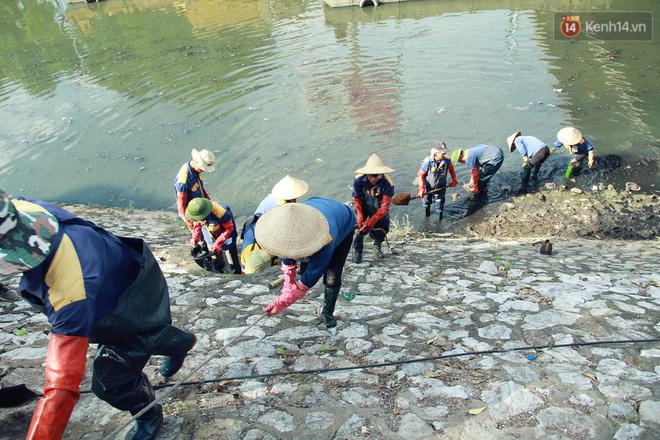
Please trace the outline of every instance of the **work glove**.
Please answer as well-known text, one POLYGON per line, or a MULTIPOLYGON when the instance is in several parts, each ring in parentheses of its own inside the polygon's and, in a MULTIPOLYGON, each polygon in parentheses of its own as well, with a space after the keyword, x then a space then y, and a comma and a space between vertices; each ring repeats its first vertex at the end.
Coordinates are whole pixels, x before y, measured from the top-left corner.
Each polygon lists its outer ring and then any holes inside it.
POLYGON ((192 237, 190 241, 191 248, 192 247, 194 247, 200 240, 202 232, 202 227, 201 223, 197 222, 196 221, 191 229, 192 231, 192 237))
POLYGON ((421 199, 422 198, 424 197, 424 188, 419 188, 418 195, 417 197, 421 199))
POLYGON ((364 230, 363 228, 362 232, 367 232, 371 231, 375 224, 378 220, 373 217, 371 217, 365 221, 363 225, 364 226, 364 230))
POLYGON ((89 338, 85 337, 69 336, 51 334, 49 341, 46 361, 45 372, 46 383, 44 387, 44 397, 40 399, 33 416, 26 440, 59 440, 63 435, 72 411, 80 396, 79 386, 85 376, 85 364, 89 338))
POLYGON ((476 184, 470 183, 468 186, 468 190, 475 193, 475 194, 479 194, 480 193, 476 184))
POLYGON ((529 161, 528 157, 524 157, 522 168, 524 170, 528 165, 528 161, 529 161))
POLYGON ((593 150, 590 150, 588 153, 588 164, 589 168, 593 168, 592 167, 594 163, 594 154, 593 150))
POLYGON ((216 254, 221 254, 222 252, 222 247, 224 244, 225 240, 222 240, 221 238, 217 240, 216 240, 213 245, 212 252, 216 254))
POLYGON ((355 208, 358 227, 361 227, 361 225, 364 221, 363 208, 362 198, 355 198, 354 196, 353 200, 355 208))
POLYGON ((285 265, 283 262, 281 268, 284 274, 284 286, 290 286, 295 283, 296 273, 296 264, 290 265, 285 265))
POLYGON ((457 180, 454 180, 448 185, 453 188, 453 187, 457 186, 457 182, 458 184, 457 180))
POLYGON ((305 296, 309 288, 300 281, 297 281, 288 287, 285 285, 282 290, 282 294, 268 305, 261 310, 269 316, 272 316, 280 313, 283 311, 296 301, 305 296))

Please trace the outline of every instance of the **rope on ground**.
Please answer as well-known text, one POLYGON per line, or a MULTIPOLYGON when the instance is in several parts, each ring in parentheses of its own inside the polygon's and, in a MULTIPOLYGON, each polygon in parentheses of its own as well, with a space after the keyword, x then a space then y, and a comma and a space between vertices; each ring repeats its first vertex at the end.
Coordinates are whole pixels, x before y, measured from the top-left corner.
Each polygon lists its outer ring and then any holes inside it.
POLYGON ((222 347, 212 352, 194 369, 185 377, 171 386, 169 390, 160 395, 153 401, 130 419, 124 423, 107 436, 106 435, 105 440, 111 440, 126 427, 156 405, 161 402, 167 397, 176 389, 182 385, 202 368, 202 367, 215 358, 225 349, 268 315, 264 314, 230 340, 225 343, 222 347))
POLYGON ((551 348, 561 348, 599 345, 633 343, 643 343, 660 342, 660 339, 643 339, 641 340, 630 340, 598 341, 550 345, 530 346, 506 349, 498 349, 459 353, 455 353, 423 358, 417 358, 399 361, 395 361, 357 366, 315 369, 286 372, 267 373, 247 376, 240 376, 192 382, 180 382, 174 385, 170 384, 161 384, 153 388, 163 388, 182 385, 184 386, 205 384, 229 381, 244 380, 299 374, 312 374, 374 368, 383 367, 453 358, 461 357, 504 353, 517 351, 538 350, 545 350, 551 348))

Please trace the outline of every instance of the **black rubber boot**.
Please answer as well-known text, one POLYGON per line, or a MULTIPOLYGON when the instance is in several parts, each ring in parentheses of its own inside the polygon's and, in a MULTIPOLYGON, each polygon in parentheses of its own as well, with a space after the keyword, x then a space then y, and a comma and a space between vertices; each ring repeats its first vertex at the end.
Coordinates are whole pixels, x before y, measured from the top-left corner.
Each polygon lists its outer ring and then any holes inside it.
POLYGON ((127 434, 125 438, 127 440, 151 440, 155 439, 163 424, 163 414, 161 405, 157 404, 137 419, 135 425, 127 434))
POLYGON ((374 241, 373 248, 373 254, 378 258, 384 258, 384 255, 381 249, 381 244, 383 243, 375 242, 374 241))
POLYGON ((436 211, 437 216, 437 220, 440 221, 443 219, 443 211, 436 211))
POLYGON ((334 328, 337 324, 336 320, 333 315, 336 303, 340 289, 340 287, 330 287, 326 286, 325 289, 324 299, 324 303, 323 308, 321 313, 322 319, 327 328, 334 328))
POLYGON ((181 367, 189 351, 193 348, 197 341, 197 338, 194 334, 181 331, 179 333, 172 336, 167 335, 163 338, 169 338, 165 341, 161 341, 158 347, 171 351, 171 347, 175 347, 178 352, 166 356, 160 368, 160 374, 165 377, 170 377, 177 373, 181 367))
POLYGON ((226 264, 224 259, 222 255, 218 254, 212 259, 213 263, 213 268, 212 272, 219 273, 223 273, 225 272, 226 264))
POLYGON ((430 205, 426 206, 425 207, 425 215, 426 217, 430 217, 431 209, 430 205))
POLYGON ((352 261, 355 263, 361 263, 362 261, 363 243, 363 239, 364 235, 360 233, 361 234, 357 234, 353 242, 353 256, 352 261))

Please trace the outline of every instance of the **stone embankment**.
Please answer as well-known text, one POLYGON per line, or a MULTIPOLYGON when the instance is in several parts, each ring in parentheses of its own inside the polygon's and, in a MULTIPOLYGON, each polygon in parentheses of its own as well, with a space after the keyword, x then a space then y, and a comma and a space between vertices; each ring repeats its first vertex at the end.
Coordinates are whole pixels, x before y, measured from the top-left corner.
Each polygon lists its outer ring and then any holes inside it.
MULTIPOLYGON (((656 240, 635 241, 599 232, 600 239, 553 239, 553 254, 540 255, 536 228, 527 239, 500 239, 494 241, 415 234, 390 238, 391 249, 381 261, 366 253, 363 264, 347 263, 337 310, 339 325, 330 331, 320 324, 322 286, 318 285, 281 315, 260 320, 262 308, 280 292, 267 286, 281 274, 278 266, 254 275, 221 275, 206 273, 194 265, 176 213, 67 206, 71 210, 119 235, 144 236, 160 260, 170 288, 174 324, 196 333, 200 340, 181 370, 169 383, 182 379, 240 333, 246 331, 189 379, 203 381, 289 371, 293 374, 216 382, 180 387, 165 400, 166 421, 158 439, 396 439, 660 439, 660 342, 638 342, 660 339, 660 242, 656 240), (301 375, 295 371, 341 369, 301 375)), ((3 386, 25 384, 33 390, 41 392, 49 325, 22 301, 0 301, 0 379, 3 386)), ((72 416, 65 439, 102 439, 130 418, 89 394, 83 394, 72 416)), ((0 411, 0 439, 25 437, 36 401, 0 411)), ((145 370, 154 385, 166 382, 157 372, 162 359, 154 356, 145 370)), ((90 347, 84 390, 89 390, 94 347, 90 347)), ((479 225, 475 225, 472 231, 488 238, 479 225)), ((513 212, 521 200, 503 210, 513 212)), ((562 230, 572 229, 564 220, 562 230)), ((518 237, 526 236, 517 225, 518 237)), ((8 282, 15 289, 16 277, 8 282)))

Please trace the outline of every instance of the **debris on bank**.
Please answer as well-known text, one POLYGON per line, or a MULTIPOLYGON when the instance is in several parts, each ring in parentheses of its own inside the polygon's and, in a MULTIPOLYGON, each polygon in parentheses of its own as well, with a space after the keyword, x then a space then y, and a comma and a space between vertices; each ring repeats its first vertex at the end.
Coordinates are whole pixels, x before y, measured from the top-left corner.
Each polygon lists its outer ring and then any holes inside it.
POLYGON ((620 192, 611 185, 594 186, 590 192, 577 188, 567 189, 564 185, 557 189, 551 186, 538 192, 511 198, 495 206, 486 208, 491 211, 491 215, 486 215, 483 222, 468 225, 465 229, 467 235, 483 238, 492 237, 504 238, 541 237, 560 239, 572 239, 577 238, 602 239, 647 240, 660 237, 660 199, 657 195, 638 193, 633 183, 620 192))

